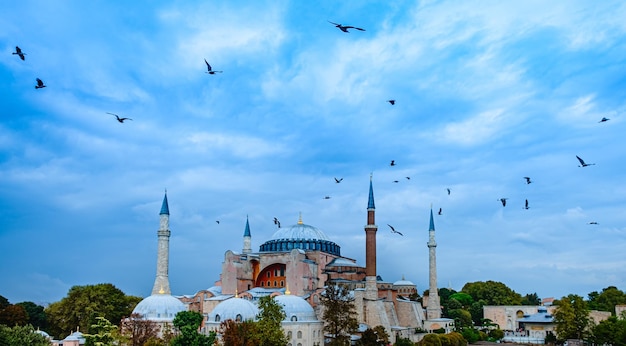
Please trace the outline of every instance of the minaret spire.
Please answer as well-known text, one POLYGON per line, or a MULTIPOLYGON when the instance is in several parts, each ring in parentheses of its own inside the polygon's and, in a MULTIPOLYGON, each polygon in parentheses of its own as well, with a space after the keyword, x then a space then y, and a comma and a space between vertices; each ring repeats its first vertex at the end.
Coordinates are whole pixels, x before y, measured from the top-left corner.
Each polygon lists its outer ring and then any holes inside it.
POLYGON ((429 293, 427 309, 427 319, 431 320, 436 319, 441 317, 441 311, 440 300, 438 295, 436 261, 436 251, 435 230, 433 214, 431 205, 430 215, 429 238, 427 245, 429 249, 429 293))
POLYGON ((246 223, 243 238, 243 246, 242 253, 246 254, 252 252, 251 245, 251 235, 249 223, 248 216, 246 216, 246 223))
POLYGON ((152 295, 159 294, 171 294, 168 276, 169 258, 169 239, 171 233, 169 229, 169 210, 167 196, 167 190, 165 192, 160 213, 160 226, 157 232, 158 240, 157 266, 156 277, 152 291, 152 295))
POLYGON ((375 223, 375 209, 372 179, 372 175, 370 175, 369 193, 367 211, 367 223, 365 227, 366 239, 366 277, 365 298, 372 300, 376 300, 378 297, 376 268, 376 237, 377 227, 375 223))

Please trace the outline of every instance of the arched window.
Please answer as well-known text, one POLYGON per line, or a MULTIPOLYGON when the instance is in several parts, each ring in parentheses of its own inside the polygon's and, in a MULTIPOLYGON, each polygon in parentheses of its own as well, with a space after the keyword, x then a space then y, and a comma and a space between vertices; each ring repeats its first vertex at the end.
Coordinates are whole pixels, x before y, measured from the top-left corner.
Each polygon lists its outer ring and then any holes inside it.
POLYGON ((220 322, 220 315, 218 314, 216 315, 215 316, 215 322, 220 322))
POLYGON ((280 287, 284 287, 284 282, 282 279, 280 282, 280 287))
POLYGON ((291 321, 293 322, 297 322, 297 316, 293 315, 292 317, 291 315, 291 321))
POLYGON ((287 338, 290 339, 292 338, 292 332, 290 331, 288 331, 287 338))
POLYGON ((235 321, 237 322, 241 322, 242 320, 242 316, 241 314, 237 314, 236 317, 235 321))
POLYGON ((302 344, 300 343, 298 343, 297 346, 302 346, 302 344))
POLYGON ((302 338, 302 331, 298 331, 297 334, 297 338, 300 338, 298 339, 302 338))

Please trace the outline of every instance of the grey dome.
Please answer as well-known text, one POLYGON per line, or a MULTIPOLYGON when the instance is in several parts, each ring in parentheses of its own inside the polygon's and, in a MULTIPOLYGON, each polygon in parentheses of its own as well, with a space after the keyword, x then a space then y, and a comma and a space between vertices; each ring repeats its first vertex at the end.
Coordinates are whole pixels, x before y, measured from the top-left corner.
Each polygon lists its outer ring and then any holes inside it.
POLYGON ((245 299, 235 297, 225 300, 217 305, 209 315, 207 320, 210 322, 222 322, 230 319, 236 321, 255 320, 258 313, 258 309, 256 305, 245 299))
POLYGON ((133 313, 137 313, 147 320, 156 321, 172 321, 178 312, 187 310, 187 306, 178 299, 171 295, 163 294, 154 294, 144 299, 134 308, 133 313))
POLYGON ((283 306, 283 309, 286 315, 285 322, 317 321, 317 318, 313 309, 311 305, 307 301, 300 297, 292 295, 281 295, 274 297, 277 303, 283 306))
POLYGON ((321 230, 313 226, 302 223, 300 219, 297 224, 281 228, 272 235, 270 239, 260 246, 260 252, 290 251, 296 249, 315 251, 321 251, 340 256, 340 248, 336 243, 332 242, 328 236, 321 230))

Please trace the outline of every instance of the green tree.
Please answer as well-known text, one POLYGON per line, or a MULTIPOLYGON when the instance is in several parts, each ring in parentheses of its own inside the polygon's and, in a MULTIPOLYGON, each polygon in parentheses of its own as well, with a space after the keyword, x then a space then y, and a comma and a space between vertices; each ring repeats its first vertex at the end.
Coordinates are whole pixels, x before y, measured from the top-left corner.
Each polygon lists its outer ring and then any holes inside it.
POLYGON ((127 296, 113 284, 103 284, 80 286, 73 286, 69 291, 67 296, 60 301, 51 304, 45 311, 48 318, 49 329, 52 335, 63 338, 69 334, 69 332, 79 326, 81 330, 89 332, 89 328, 96 322, 96 317, 103 317, 110 321, 113 325, 119 325, 122 318, 129 316, 136 305, 142 299, 139 297, 127 296))
POLYGON ((468 294, 463 292, 458 292, 451 295, 450 294, 449 300, 454 300, 460 303, 462 308, 466 309, 469 308, 474 301, 471 295, 468 294))
POLYGON ((96 317, 96 323, 90 326, 90 330, 94 334, 84 334, 86 341, 86 346, 110 346, 119 344, 120 336, 118 332, 118 327, 114 325, 109 321, 106 318, 98 316, 100 317, 96 317))
POLYGON ((213 345, 215 341, 215 337, 211 335, 207 336, 199 333, 198 330, 202 322, 203 318, 201 313, 194 311, 182 311, 177 313, 173 321, 173 326, 179 330, 180 334, 171 341, 171 346, 209 346, 213 345))
POLYGON ((457 330, 461 330, 462 328, 469 327, 473 327, 473 323, 471 314, 467 310, 461 309, 454 309, 449 312, 449 318, 454 319, 455 323, 455 329, 457 330))
POLYGON ((441 340, 437 334, 426 334, 423 338, 423 339, 418 342, 418 345, 423 346, 441 346, 441 340))
POLYGON ((593 344, 598 345, 626 346, 626 320, 617 318, 616 316, 612 316, 608 319, 603 321, 591 328, 591 335, 589 339, 593 344))
POLYGON ((394 344, 394 346, 411 346, 415 345, 410 339, 404 338, 398 338, 394 344))
POLYGON ((534 293, 530 294, 526 294, 522 299, 521 304, 523 305, 536 306, 541 305, 541 300, 537 294, 538 293, 534 293))
POLYGON ((2 325, 0 325, 0 345, 5 346, 22 346, 26 345, 31 346, 48 346, 52 344, 46 337, 36 331, 31 325, 10 327, 2 325))
POLYGON ((483 305, 521 305, 522 298, 520 294, 514 291, 501 282, 489 281, 484 282, 480 282, 466 283, 462 289, 461 292, 469 294, 475 302, 483 301, 483 305))
POLYGON ((286 317, 283 307, 271 296, 267 296, 260 298, 258 303, 259 311, 257 317, 259 346, 280 346, 287 345, 288 341, 286 336, 283 331, 281 323, 286 317))
POLYGON ((555 330, 557 334, 557 338, 562 341, 568 339, 584 339, 587 333, 590 324, 589 311, 583 298, 577 295, 570 294, 569 296, 563 297, 556 302, 557 307, 554 313, 554 318, 555 330))
POLYGON ((18 305, 10 305, 0 311, 0 324, 6 325, 11 327, 16 325, 23 326, 27 324, 28 320, 28 314, 22 306, 18 305))
POLYGON ((26 312, 28 316, 28 320, 27 323, 32 325, 36 329, 45 330, 47 325, 47 318, 44 309, 44 307, 36 304, 33 302, 28 301, 15 304, 21 306, 26 312))
POLYGON ((1 310, 11 305, 8 299, 3 296, 0 295, 0 310, 1 310))
POLYGON ((350 344, 350 335, 358 330, 358 320, 355 318, 356 314, 356 309, 354 303, 354 299, 345 285, 329 285, 320 297, 321 303, 324 309, 323 314, 323 319, 325 322, 324 331, 332 335, 333 340, 330 343, 331 346, 342 346, 350 344))
POLYGON ((599 293, 595 291, 588 294, 588 306, 590 310, 595 310, 606 311, 610 312, 615 316, 615 305, 626 304, 626 294, 622 291, 618 289, 614 286, 610 286, 605 288, 599 293))
POLYGON ((374 328, 368 328, 361 334, 361 339, 357 341, 357 346, 385 346, 389 344, 389 336, 384 327, 379 325, 374 328))

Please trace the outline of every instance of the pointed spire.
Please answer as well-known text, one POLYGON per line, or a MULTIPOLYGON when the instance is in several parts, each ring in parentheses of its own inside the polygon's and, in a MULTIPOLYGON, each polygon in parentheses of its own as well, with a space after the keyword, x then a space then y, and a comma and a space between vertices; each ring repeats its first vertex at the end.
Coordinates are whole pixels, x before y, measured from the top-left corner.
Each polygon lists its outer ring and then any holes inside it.
POLYGON ((371 173, 370 178, 369 194, 368 203, 368 209, 375 209, 374 198, 372 182, 372 175, 371 173))
POLYGON ((165 194, 164 197, 162 204, 162 209, 161 207, 160 215, 169 215, 169 210, 167 196, 167 190, 165 190, 165 194))
POLYGON ((429 231, 435 231, 434 221, 433 216, 432 206, 431 205, 430 216, 430 222, 429 231))
POLYGON ((300 225, 303 224, 302 218, 302 214, 300 211, 299 216, 299 218, 297 223, 300 225))
POLYGON ((249 225, 248 216, 247 216, 245 229, 244 233, 244 237, 251 237, 251 234, 249 225))

